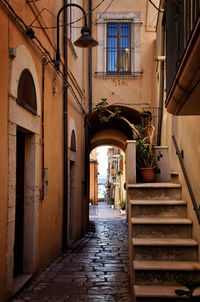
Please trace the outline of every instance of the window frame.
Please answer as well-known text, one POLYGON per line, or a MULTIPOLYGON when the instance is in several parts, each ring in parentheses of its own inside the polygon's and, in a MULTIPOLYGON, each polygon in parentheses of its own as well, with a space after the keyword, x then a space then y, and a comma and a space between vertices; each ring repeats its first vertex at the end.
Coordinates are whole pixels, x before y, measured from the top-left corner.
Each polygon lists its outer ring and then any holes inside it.
POLYGON ((109 74, 131 74, 131 58, 133 54, 132 55, 131 43, 132 29, 131 22, 117 22, 113 20, 114 21, 111 21, 107 22, 106 27, 106 45, 107 43, 106 50, 106 73, 109 74), (116 71, 112 70, 109 70, 109 66, 108 68, 109 62, 109 50, 110 48, 108 44, 109 44, 109 38, 116 37, 117 39, 117 69, 116 71), (128 69, 127 71, 121 70, 123 71, 120 71, 121 67, 121 63, 120 62, 121 58, 120 53, 121 53, 121 49, 123 49, 120 45, 120 41, 122 37, 128 37, 129 45, 129 47, 127 47, 129 50, 128 65, 128 69), (108 30, 108 25, 110 25, 111 24, 117 24, 117 36, 111 35, 109 35, 108 30), (121 32, 121 25, 123 25, 124 24, 128 24, 129 26, 129 35, 121 35, 120 30, 121 32))
POLYGON ((37 115, 37 103, 36 90, 33 78, 31 73, 29 69, 25 68, 21 73, 19 79, 18 87, 17 92, 17 98, 16 102, 27 110, 31 112, 32 114, 37 115), (32 85, 31 87, 33 95, 34 103, 35 107, 30 106, 29 104, 25 102, 20 98, 22 87, 23 82, 25 74, 27 74, 28 75, 32 85))
POLYGON ((141 11, 125 12, 120 12, 98 12, 97 15, 98 22, 97 23, 97 39, 99 43, 97 47, 97 62, 95 74, 95 77, 100 78, 126 78, 133 79, 142 77, 143 73, 141 69, 141 24, 142 26, 141 17, 141 11), (130 72, 123 72, 118 73, 114 72, 107 72, 107 56, 106 52, 107 44, 107 23, 130 23, 131 41, 130 50, 131 48, 131 55, 130 72))

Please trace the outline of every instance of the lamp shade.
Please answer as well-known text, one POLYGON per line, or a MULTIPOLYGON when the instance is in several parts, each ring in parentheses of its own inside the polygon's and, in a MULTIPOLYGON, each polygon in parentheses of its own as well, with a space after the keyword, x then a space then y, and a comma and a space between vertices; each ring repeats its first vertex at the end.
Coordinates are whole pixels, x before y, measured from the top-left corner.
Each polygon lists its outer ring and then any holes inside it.
POLYGON ((74 45, 78 47, 83 48, 93 47, 98 45, 98 42, 91 36, 91 32, 88 26, 83 26, 85 27, 82 27, 81 31, 81 35, 74 43, 74 45))

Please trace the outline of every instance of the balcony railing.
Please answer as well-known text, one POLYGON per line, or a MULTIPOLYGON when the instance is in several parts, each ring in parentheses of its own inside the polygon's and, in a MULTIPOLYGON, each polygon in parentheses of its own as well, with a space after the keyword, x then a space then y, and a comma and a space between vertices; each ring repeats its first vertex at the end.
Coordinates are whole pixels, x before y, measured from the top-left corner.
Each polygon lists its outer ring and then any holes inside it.
POLYGON ((172 84, 178 68, 183 57, 186 48, 190 39, 193 30, 198 19, 200 15, 200 0, 171 0, 167 1, 166 8, 166 46, 167 66, 166 64, 167 72, 167 93, 168 93, 172 84))

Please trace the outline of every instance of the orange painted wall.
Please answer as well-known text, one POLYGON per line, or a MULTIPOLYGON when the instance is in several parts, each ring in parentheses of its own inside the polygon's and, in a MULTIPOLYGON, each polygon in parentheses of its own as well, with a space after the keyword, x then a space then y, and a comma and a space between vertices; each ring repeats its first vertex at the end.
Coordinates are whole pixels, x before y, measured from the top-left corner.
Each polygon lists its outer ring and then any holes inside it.
POLYGON ((91 161, 90 164, 90 199, 92 199, 92 203, 93 205, 97 205, 98 203, 98 163, 96 162, 91 161))
MULTIPOLYGON (((97 13, 106 10, 107 13, 111 13, 116 14, 114 18, 119 19, 118 14, 122 13, 139 12, 141 17, 141 25, 135 25, 139 31, 136 42, 140 47, 140 70, 142 74, 139 78, 116 76, 107 77, 105 74, 102 78, 98 73, 98 65, 100 60, 98 56, 98 47, 93 50, 93 107, 103 98, 107 98, 109 104, 119 104, 133 108, 140 112, 143 107, 148 106, 144 103, 147 103, 151 106, 155 106, 155 71, 156 65, 154 60, 155 54, 155 40, 156 38, 155 29, 151 31, 147 29, 147 9, 148 1, 144 0, 132 0, 122 1, 118 0, 113 2, 107 10, 107 2, 105 2, 93 12, 93 21, 98 20, 93 27, 94 37, 98 38, 98 28, 104 27, 102 19, 98 19, 97 13)), ((106 58, 104 57, 100 63, 100 67, 105 64, 106 58)), ((93 6, 97 5, 98 1, 94 0, 93 6)), ((132 38, 135 39, 135 30, 132 34, 132 38)), ((111 16, 111 20, 114 20, 111 16)), ((106 48, 106 42, 104 46, 106 48)), ((134 61, 134 54, 133 59, 134 61)))
POLYGON ((8 176, 8 132, 7 128, 8 126, 7 122, 8 106, 8 96, 7 92, 8 84, 8 73, 9 69, 8 52, 8 47, 7 26, 8 20, 6 14, 1 14, 0 23, 0 68, 1 72, 0 89, 0 144, 0 269, 0 301, 3 301, 4 297, 5 277, 6 250, 6 231, 7 209, 7 200, 8 176))
MULTIPOLYGON (((44 167, 48 169, 48 192, 43 201, 39 200, 38 215, 39 219, 38 234, 37 264, 34 273, 40 270, 51 262, 51 261, 61 250, 62 243, 63 213, 63 81, 56 73, 51 64, 48 64, 45 69, 44 108, 44 167), (56 86, 56 93, 53 93, 53 87, 54 81, 56 86)), ((6 235, 7 213, 8 183, 8 95, 10 88, 10 73, 12 66, 12 62, 8 55, 8 39, 10 47, 15 49, 20 45, 24 45, 32 57, 36 68, 40 95, 42 98, 42 58, 41 53, 38 49, 14 21, 9 18, 9 32, 8 29, 8 16, 6 11, 0 5, 0 26, 1 30, 0 41, 0 69, 2 73, 1 79, 0 100, 1 107, 0 114, 0 227, 0 301, 4 301, 4 297, 6 274, 6 235)), ((80 106, 69 90, 68 99, 68 119, 73 118, 75 122, 77 139, 76 162, 76 212, 74 224, 76 228, 75 233, 76 239, 81 236, 83 228, 83 196, 84 174, 84 110, 87 111, 88 105, 88 98, 87 94, 88 86, 88 50, 77 50, 78 55, 78 59, 74 58, 69 48, 69 72, 71 76, 69 79, 71 85, 78 98, 81 105, 80 106), (81 66, 82 73, 76 66, 81 66)), ((63 1, 61 0, 56 1, 52 0, 27 3, 24 1, 12 1, 12 6, 20 17, 24 20, 26 24, 30 24, 36 16, 32 13, 39 11, 44 7, 47 7, 56 14, 58 10, 62 7, 63 1)), ((39 29, 34 29, 37 36, 54 59, 55 57, 55 46, 56 30, 46 31, 39 29)), ((39 183, 38 196, 41 188, 41 168, 42 158, 41 133, 42 125, 40 119, 40 141, 39 152, 37 155, 39 162, 38 185, 39 183)), ((56 25, 56 21, 52 14, 44 13, 45 22, 49 25, 56 25)), ((60 33, 61 40, 60 47, 62 53, 62 27, 60 33)), ((83 5, 83 1, 78 1, 80 5, 83 5)))

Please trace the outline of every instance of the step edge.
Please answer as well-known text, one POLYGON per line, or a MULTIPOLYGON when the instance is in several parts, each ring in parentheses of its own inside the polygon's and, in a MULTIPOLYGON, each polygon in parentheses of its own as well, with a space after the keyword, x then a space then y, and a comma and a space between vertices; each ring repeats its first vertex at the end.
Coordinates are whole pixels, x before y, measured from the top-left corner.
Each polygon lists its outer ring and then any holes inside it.
POLYGON ((188 261, 147 261, 133 260, 133 266, 135 271, 186 271, 199 272, 200 270, 200 262, 188 261), (148 263, 149 265, 149 266, 147 265, 148 263))
POLYGON ((142 238, 132 237, 132 244, 136 246, 186 246, 184 247, 191 246, 198 246, 198 242, 192 239, 184 238, 174 238, 170 240, 167 240, 170 238, 142 238), (185 239, 189 240, 190 242, 185 243, 185 239), (147 241, 143 243, 142 242, 142 241, 147 241), (178 241, 176 240, 179 239, 178 241), (149 239, 149 243, 148 241, 149 239), (137 242, 138 240, 138 244, 137 242), (155 242, 152 242, 153 241, 155 242))
POLYGON ((169 183, 162 182, 158 183, 139 183, 131 184, 127 184, 127 188, 133 188, 137 189, 146 188, 153 188, 157 189, 164 188, 181 188, 181 184, 169 183))
POLYGON ((143 218, 132 217, 131 219, 131 223, 135 225, 136 224, 157 224, 155 225, 162 224, 172 224, 179 225, 177 224, 191 225, 193 223, 192 220, 185 218, 175 218, 167 217, 151 218, 147 218, 141 217, 143 218))
POLYGON ((159 200, 154 199, 154 200, 148 199, 150 200, 146 199, 140 199, 136 200, 130 200, 131 205, 137 205, 141 206, 146 205, 164 205, 168 206, 175 205, 181 206, 183 205, 187 205, 187 202, 183 200, 169 200, 165 199, 161 200, 157 199, 159 200))
POLYGON ((177 285, 178 286, 169 286, 165 285, 161 286, 153 285, 135 285, 133 286, 135 295, 137 297, 161 298, 165 298, 176 297, 178 298, 174 291, 177 289, 180 289, 185 290, 185 287, 177 285), (151 293, 150 291, 149 293, 149 289, 152 289, 151 293))

